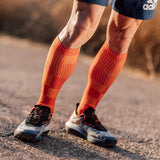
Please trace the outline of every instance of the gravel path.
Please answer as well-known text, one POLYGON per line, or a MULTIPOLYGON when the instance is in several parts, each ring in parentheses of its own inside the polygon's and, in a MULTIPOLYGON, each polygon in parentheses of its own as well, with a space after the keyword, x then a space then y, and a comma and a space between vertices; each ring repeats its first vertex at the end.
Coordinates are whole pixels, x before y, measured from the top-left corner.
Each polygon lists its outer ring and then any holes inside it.
POLYGON ((102 123, 119 139, 117 146, 112 148, 105 148, 93 145, 82 139, 66 133, 64 129, 64 124, 71 114, 74 108, 74 106, 80 99, 86 83, 88 70, 91 59, 83 56, 80 56, 75 72, 64 85, 57 99, 55 113, 51 122, 51 130, 48 136, 43 138, 42 142, 36 143, 23 142, 14 138, 13 133, 17 126, 25 117, 37 100, 40 93, 41 79, 46 56, 49 46, 2 35, 0 37, 0 160, 83 160, 115 160, 119 159, 126 160, 160 160, 160 81, 150 80, 144 78, 140 78, 123 70, 114 84, 109 90, 97 107, 97 114, 102 123))

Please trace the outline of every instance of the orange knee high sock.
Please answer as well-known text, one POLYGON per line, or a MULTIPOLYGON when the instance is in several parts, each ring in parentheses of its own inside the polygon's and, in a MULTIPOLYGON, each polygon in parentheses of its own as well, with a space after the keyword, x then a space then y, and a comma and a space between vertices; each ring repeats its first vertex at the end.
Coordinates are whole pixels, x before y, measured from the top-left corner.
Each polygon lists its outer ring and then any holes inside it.
POLYGON ((101 99, 108 89, 112 84, 118 75, 122 68, 126 60, 127 54, 127 53, 121 55, 116 53, 109 48, 106 42, 104 44, 96 56, 90 67, 88 78, 88 82, 77 111, 79 115, 80 114, 83 113, 87 108, 91 107, 95 109, 98 103, 101 99))
POLYGON ((58 94, 64 82, 70 77, 74 70, 77 63, 79 53, 80 49, 72 49, 68 48, 61 43, 58 37, 54 40, 54 41, 50 48, 46 62, 43 75, 42 84, 41 94, 39 99, 37 103, 37 105, 46 106, 50 107, 52 114, 54 110, 55 101, 58 94))

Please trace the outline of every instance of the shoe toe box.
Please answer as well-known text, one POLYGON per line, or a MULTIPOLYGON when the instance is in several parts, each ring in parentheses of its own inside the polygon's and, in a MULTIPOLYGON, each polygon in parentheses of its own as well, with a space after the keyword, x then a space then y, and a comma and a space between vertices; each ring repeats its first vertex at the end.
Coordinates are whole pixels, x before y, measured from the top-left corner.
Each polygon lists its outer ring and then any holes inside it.
POLYGON ((88 140, 92 143, 98 144, 100 145, 113 146, 117 144, 117 140, 110 132, 106 131, 100 131, 94 130, 90 130, 88 133, 88 140))

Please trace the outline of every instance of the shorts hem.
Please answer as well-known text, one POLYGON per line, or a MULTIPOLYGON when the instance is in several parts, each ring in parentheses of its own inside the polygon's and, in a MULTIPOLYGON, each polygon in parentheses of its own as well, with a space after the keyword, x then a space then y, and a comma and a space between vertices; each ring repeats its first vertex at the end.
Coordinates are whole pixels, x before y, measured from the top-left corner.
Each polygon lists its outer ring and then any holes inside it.
POLYGON ((111 5, 112 9, 118 13, 124 16, 125 16, 136 19, 143 20, 148 20, 153 18, 153 15, 148 15, 145 17, 146 16, 142 17, 134 16, 126 13, 117 9, 111 5))
POLYGON ((77 1, 82 1, 88 3, 100 5, 106 7, 108 6, 108 1, 104 0, 100 0, 102 1, 100 2, 96 0, 79 0, 77 1))

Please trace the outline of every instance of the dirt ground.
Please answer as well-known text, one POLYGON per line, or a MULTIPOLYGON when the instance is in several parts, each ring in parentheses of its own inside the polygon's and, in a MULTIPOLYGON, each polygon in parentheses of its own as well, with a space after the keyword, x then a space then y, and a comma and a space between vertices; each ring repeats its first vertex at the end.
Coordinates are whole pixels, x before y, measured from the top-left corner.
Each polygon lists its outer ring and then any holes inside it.
POLYGON ((102 122, 118 139, 118 145, 112 148, 105 148, 90 144, 85 140, 69 134, 65 132, 64 126, 65 120, 66 122, 74 109, 75 104, 80 101, 87 79, 88 70, 91 59, 83 56, 80 56, 75 72, 64 85, 57 99, 55 113, 51 122, 51 129, 49 135, 43 138, 42 142, 36 143, 24 142, 16 139, 13 137, 13 133, 19 123, 25 118, 27 114, 38 99, 40 92, 41 80, 44 64, 49 46, 2 35, 0 37, 0 160, 83 160, 118 160, 159 160, 160 158, 160 80, 149 80, 148 78, 136 76, 135 71, 129 72, 124 69, 120 74, 117 80, 112 86, 99 104, 96 112, 99 118, 102 122))

